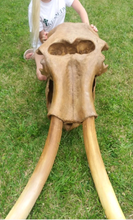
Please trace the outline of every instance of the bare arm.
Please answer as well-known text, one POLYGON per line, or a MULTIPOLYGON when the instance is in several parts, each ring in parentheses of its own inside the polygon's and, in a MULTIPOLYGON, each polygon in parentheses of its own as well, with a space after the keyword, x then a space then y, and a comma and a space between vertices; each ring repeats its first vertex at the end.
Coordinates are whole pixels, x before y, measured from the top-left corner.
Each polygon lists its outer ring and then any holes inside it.
POLYGON ((89 24, 89 21, 87 13, 85 9, 82 5, 79 0, 74 0, 72 6, 74 9, 79 15, 83 23, 85 23, 89 24))
MULTIPOLYGON (((74 10, 78 13, 80 17, 82 22, 84 23, 88 23, 86 24, 90 25, 89 20, 87 13, 85 9, 82 5, 79 0, 74 0, 72 6, 74 10)), ((90 26, 94 29, 94 31, 98 32, 96 31, 98 31, 96 27, 93 25, 90 26)))

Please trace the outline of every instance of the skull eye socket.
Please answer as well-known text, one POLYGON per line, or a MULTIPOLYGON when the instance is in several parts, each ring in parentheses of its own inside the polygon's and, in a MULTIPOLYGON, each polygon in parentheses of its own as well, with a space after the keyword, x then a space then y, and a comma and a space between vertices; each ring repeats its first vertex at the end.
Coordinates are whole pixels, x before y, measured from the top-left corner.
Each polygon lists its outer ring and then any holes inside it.
POLYGON ((48 49, 48 52, 52 55, 58 55, 62 56, 68 54, 76 54, 74 53, 83 54, 88 54, 92 52, 93 50, 94 52, 95 47, 94 43, 92 41, 86 40, 80 40, 76 41, 72 44, 69 43, 65 41, 62 42, 64 43, 55 43, 51 45, 48 49))

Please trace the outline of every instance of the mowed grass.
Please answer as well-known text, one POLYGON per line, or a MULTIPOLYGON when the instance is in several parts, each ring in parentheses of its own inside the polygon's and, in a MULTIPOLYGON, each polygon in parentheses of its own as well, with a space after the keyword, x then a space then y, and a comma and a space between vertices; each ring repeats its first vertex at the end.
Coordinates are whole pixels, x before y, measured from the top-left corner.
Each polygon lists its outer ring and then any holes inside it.
MULTIPOLYGON (((45 89, 46 83, 37 80, 35 72, 35 65, 34 61, 25 61, 23 58, 24 51, 30 47, 29 33, 27 11, 29 1, 11 0, 0 1, 0 132, 0 218, 4 219, 20 195, 28 181, 38 161, 44 146, 48 131, 50 122, 47 116, 45 93, 45 89)), ((105 166, 119 202, 124 213, 127 219, 133 219, 133 76, 133 18, 132 14, 133 10, 133 2, 121 0, 115 1, 108 0, 96 1, 81 0, 89 15, 90 22, 96 25, 99 30, 99 36, 109 44, 109 51, 104 52, 105 58, 105 63, 109 65, 108 71, 97 78, 95 106, 98 116, 95 122, 96 126, 98 141, 105 166)), ((106 217, 98 197, 90 172, 87 161, 84 145, 82 125, 77 128, 69 132, 63 131, 59 149, 53 168, 47 181, 36 203, 28 217, 30 219, 104 219, 106 217)), ((74 12, 72 8, 67 9, 66 21, 80 22, 78 15, 74 12)))

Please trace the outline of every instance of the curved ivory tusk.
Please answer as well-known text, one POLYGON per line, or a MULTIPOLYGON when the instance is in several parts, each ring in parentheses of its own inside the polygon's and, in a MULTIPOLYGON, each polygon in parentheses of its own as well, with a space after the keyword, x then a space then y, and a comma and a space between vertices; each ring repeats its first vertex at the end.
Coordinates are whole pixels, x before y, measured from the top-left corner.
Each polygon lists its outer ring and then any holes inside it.
POLYGON ((44 149, 37 165, 30 179, 22 193, 16 203, 7 216, 6 219, 23 219, 27 218, 27 217, 35 203, 48 177, 53 165, 59 146, 60 141, 62 133, 63 122, 59 119, 53 116, 52 116, 49 130, 47 139, 45 145, 44 149))
POLYGON ((117 199, 111 184, 105 169, 103 161, 101 155, 98 143, 96 134, 95 127, 94 117, 89 117, 91 118, 87 118, 83 123, 83 127, 84 139, 85 147, 89 165, 94 182, 100 199, 102 205, 106 215, 108 219, 125 219, 124 215, 117 200, 117 199))

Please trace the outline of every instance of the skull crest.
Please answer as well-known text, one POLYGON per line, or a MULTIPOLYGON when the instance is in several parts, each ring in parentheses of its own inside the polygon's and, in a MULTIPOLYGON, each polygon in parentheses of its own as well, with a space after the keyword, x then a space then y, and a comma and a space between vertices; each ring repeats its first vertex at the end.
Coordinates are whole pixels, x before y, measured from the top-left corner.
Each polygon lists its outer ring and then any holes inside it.
POLYGON ((37 54, 43 54, 44 58, 41 62, 44 68, 40 71, 48 77, 48 80, 46 90, 46 94, 48 113, 48 118, 52 115, 56 116, 63 121, 65 130, 69 130, 79 125, 87 118, 92 116, 97 117, 94 105, 95 89, 95 82, 96 76, 100 75, 106 71, 108 66, 105 66, 104 62, 105 58, 101 51, 109 49, 107 43, 99 38, 98 34, 93 31, 91 27, 86 24, 82 23, 63 23, 54 29, 50 32, 48 40, 38 49, 37 54))

